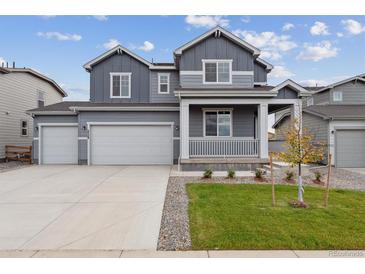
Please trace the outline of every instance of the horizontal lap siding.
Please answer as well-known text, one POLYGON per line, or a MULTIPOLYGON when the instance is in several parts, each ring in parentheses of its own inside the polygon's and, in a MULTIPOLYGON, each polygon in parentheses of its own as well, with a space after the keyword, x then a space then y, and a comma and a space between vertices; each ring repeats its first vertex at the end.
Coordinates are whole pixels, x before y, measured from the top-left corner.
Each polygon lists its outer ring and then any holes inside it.
POLYGON ((180 79, 181 87, 186 88, 212 88, 210 89, 219 88, 228 88, 226 87, 233 88, 231 87, 238 88, 251 88, 253 85, 253 76, 251 75, 232 75, 232 84, 227 85, 223 84, 219 85, 220 84, 203 84, 203 75, 180 75, 180 79))
POLYGON ((331 103, 334 104, 365 104, 365 83, 359 81, 355 82, 353 81, 336 87, 331 90, 331 103), (342 91, 342 96, 343 100, 340 102, 334 102, 333 99, 333 93, 336 91, 342 91))
MULTIPOLYGON (((254 137, 254 123, 256 107, 254 106, 224 106, 224 108, 233 108, 232 114, 233 124, 233 137, 254 137)), ((189 131, 190 137, 203 137, 203 108, 222 108, 222 106, 198 106, 194 105, 190 106, 189 119, 189 131)))
POLYGON ((53 104, 62 101, 62 97, 60 93, 53 88, 50 84, 27 73, 18 73, 14 72, 7 74, 0 74, 0 108, 1 112, 0 119, 0 159, 5 157, 5 145, 13 145, 28 146, 32 145, 33 133, 33 120, 31 116, 25 113, 26 111, 38 107, 38 91, 44 92, 45 101, 45 105, 53 104), (20 122, 23 118, 28 121, 28 136, 25 137, 21 136, 20 127, 20 122), (10 113, 7 115, 4 113, 10 113))
POLYGON ((178 86, 179 88, 179 75, 177 71, 151 71, 150 99, 151 103, 173 103, 178 102, 178 98, 175 96, 174 91, 178 86), (169 92, 169 94, 159 94, 158 91, 158 74, 160 73, 169 73, 170 75, 169 92))

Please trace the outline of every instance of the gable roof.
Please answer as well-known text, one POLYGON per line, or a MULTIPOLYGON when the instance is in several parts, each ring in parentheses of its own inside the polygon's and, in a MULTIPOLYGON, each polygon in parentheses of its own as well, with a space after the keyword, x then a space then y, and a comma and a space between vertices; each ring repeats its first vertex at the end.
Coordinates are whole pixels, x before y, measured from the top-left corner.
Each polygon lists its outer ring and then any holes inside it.
POLYGON ((298 96, 310 96, 312 93, 303 87, 292 80, 291 79, 287 79, 287 80, 281 83, 272 89, 272 91, 278 91, 283 88, 285 87, 289 87, 295 91, 300 95, 298 96))
POLYGON ((320 117, 327 120, 328 119, 365 119, 365 105, 313 105, 303 109, 304 112, 320 117))
POLYGON ((241 39, 237 36, 219 26, 217 26, 212 29, 206 32, 194 39, 189 42, 178 48, 174 51, 174 55, 181 55, 183 51, 189 48, 210 36, 213 34, 216 36, 218 36, 222 34, 229 39, 244 48, 250 51, 255 56, 259 56, 260 54, 260 50, 252 45, 241 39))
POLYGON ((318 92, 315 93, 319 93, 335 87, 352 81, 356 80, 360 81, 365 82, 365 73, 363 74, 357 75, 353 77, 348 78, 334 83, 324 87, 316 91, 318 92))
POLYGON ((30 68, 5 68, 1 67, 0 70, 1 71, 4 73, 28 73, 46 82, 47 82, 57 90, 63 97, 67 97, 68 95, 54 80, 34 70, 30 68))
POLYGON ((291 113, 289 111, 281 115, 279 119, 276 121, 275 122, 272 126, 273 129, 274 127, 274 129, 283 121, 288 117, 290 117, 291 113))
POLYGON ((273 65, 272 65, 264 60, 258 57, 257 57, 255 61, 260 64, 264 66, 265 66, 266 70, 271 71, 273 69, 273 65))

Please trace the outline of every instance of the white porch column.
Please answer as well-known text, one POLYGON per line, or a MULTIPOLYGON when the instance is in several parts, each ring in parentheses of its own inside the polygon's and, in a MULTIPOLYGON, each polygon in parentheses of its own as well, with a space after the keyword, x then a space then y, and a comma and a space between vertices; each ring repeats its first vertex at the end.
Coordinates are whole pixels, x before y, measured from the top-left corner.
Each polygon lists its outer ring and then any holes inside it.
POLYGON ((180 151, 181 159, 189 159, 189 103, 184 102, 184 100, 181 100, 180 105, 180 151))
POLYGON ((291 107, 291 117, 292 121, 297 120, 299 121, 300 128, 302 131, 302 102, 299 98, 291 107))
POLYGON ((264 159, 268 159, 268 104, 266 103, 262 103, 258 106, 258 110, 259 134, 259 141, 260 146, 259 153, 260 158, 264 159))

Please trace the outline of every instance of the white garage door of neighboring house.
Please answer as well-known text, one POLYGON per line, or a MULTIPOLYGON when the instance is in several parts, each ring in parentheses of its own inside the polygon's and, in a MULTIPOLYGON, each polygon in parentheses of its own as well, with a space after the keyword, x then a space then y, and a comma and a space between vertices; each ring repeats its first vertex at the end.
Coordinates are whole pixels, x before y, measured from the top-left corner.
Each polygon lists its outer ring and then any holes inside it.
POLYGON ((97 165, 129 165, 158 164, 172 164, 173 152, 172 127, 170 123, 167 125, 90 125, 90 140, 89 163, 97 165))
POLYGON ((358 130, 336 130, 336 139, 335 144, 336 148, 336 167, 365 167, 365 130, 360 129, 358 130))
POLYGON ((40 164, 78 164, 78 126, 41 126, 41 133, 40 164))

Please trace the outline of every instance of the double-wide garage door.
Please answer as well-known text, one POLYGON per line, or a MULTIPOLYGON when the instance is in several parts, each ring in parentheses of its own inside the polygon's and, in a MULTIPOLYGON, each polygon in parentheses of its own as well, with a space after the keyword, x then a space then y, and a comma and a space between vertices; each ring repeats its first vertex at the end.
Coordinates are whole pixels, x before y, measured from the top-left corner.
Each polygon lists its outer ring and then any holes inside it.
POLYGON ((336 167, 349 167, 353 168, 358 167, 365 167, 365 130, 361 129, 354 130, 336 130, 336 140, 335 144, 336 148, 336 167))
POLYGON ((90 164, 99 165, 129 165, 158 164, 172 164, 173 155, 172 130, 171 125, 90 125, 90 132, 89 158, 90 164))

